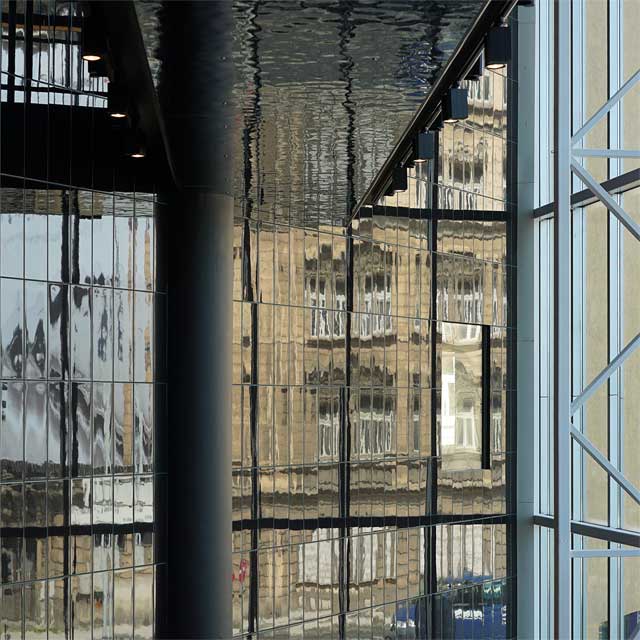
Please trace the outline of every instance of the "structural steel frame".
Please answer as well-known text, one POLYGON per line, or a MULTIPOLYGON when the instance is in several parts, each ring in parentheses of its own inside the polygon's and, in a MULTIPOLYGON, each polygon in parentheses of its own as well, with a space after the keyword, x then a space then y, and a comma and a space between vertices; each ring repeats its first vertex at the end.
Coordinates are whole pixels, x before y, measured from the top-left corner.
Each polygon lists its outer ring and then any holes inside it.
POLYGON ((572 501, 573 490, 572 451, 574 442, 597 463, 614 483, 640 505, 640 490, 621 472, 619 460, 612 460, 605 456, 573 422, 573 417, 603 384, 608 382, 640 344, 639 332, 578 395, 572 399, 572 182, 574 175, 636 239, 640 241, 640 227, 602 184, 591 175, 581 162, 584 157, 623 158, 639 158, 640 150, 615 148, 597 149, 578 148, 584 136, 608 115, 620 101, 640 80, 640 70, 636 71, 572 136, 572 0, 554 0, 555 105, 554 214, 554 394, 554 596, 555 602, 554 621, 555 637, 563 639, 572 637, 572 558, 611 558, 640 556, 640 537, 637 533, 573 520, 572 501), (611 543, 607 549, 572 549, 572 533, 591 536, 611 543), (635 548, 611 547, 622 543, 635 548))

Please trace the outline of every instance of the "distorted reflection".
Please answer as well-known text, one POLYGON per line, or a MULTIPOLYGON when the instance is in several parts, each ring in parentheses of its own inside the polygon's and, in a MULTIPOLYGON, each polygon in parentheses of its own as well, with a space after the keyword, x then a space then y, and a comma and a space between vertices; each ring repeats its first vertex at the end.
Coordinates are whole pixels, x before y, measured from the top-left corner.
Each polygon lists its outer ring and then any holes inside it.
MULTIPOLYGON (((155 571, 164 558, 155 554, 154 492, 159 475, 153 465, 156 391, 162 384, 154 371, 153 322, 157 297, 155 237, 156 195, 151 191, 113 191, 121 179, 113 167, 106 191, 84 189, 74 184, 67 167, 59 167, 58 155, 68 158, 73 141, 61 138, 54 155, 45 143, 41 152, 50 171, 63 170, 64 183, 34 179, 29 162, 23 163, 25 175, 13 175, 3 163, 0 194, 0 298, 1 368, 0 507, 1 571, 0 636, 4 638, 152 638, 153 632, 155 571)), ((30 3, 3 2, 1 111, 3 122, 22 122, 29 134, 10 153, 21 159, 28 156, 27 137, 51 138, 51 129, 66 117, 87 118, 92 128, 106 106, 106 78, 91 78, 79 54, 84 17, 79 3, 42 1, 30 3), (36 114, 44 114, 38 134, 32 134, 36 114), (24 104, 30 104, 32 119, 27 118, 24 104)), ((94 140, 95 130, 81 130, 82 139, 94 140)))
POLYGON ((439 323, 439 332, 441 336, 441 416, 440 449, 444 470, 460 470, 480 467, 482 448, 482 329, 480 325, 460 325, 449 323, 439 323))

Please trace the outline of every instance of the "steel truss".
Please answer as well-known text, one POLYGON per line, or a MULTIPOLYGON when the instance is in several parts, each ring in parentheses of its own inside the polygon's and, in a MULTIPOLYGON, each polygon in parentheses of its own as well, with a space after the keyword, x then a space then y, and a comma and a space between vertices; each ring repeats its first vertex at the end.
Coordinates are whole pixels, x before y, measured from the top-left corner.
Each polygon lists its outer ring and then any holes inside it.
POLYGON ((640 80, 640 70, 636 71, 576 133, 572 135, 572 72, 571 68, 572 0, 555 0, 555 108, 555 145, 554 176, 555 180, 554 249, 555 268, 554 293, 555 314, 554 323, 554 419, 555 425, 554 444, 554 541, 555 637, 563 639, 572 637, 572 559, 600 557, 613 558, 640 556, 640 543, 631 535, 613 527, 597 526, 596 537, 610 543, 608 549, 572 549, 572 532, 581 526, 588 536, 589 524, 572 521, 572 443, 577 443, 607 474, 609 478, 640 505, 640 491, 620 470, 619 460, 609 460, 573 422, 573 417, 603 384, 609 380, 640 345, 640 332, 635 336, 587 386, 572 401, 572 320, 571 311, 572 289, 572 176, 577 176, 594 195, 636 239, 640 241, 640 227, 599 181, 594 178, 580 161, 586 157, 621 158, 639 158, 640 149, 587 149, 578 147, 585 135, 607 116, 620 101, 640 80), (619 547, 622 533, 627 536, 633 548, 619 547))

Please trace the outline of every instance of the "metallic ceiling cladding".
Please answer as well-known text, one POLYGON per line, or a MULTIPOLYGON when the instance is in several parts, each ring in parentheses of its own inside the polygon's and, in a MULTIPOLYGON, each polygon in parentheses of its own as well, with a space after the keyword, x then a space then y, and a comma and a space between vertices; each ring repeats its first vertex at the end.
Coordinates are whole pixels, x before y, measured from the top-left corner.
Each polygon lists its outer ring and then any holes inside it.
POLYGON ((187 3, 135 2, 152 73, 160 94, 176 155, 191 135, 200 135, 186 117, 191 113, 211 138, 211 154, 228 144, 231 159, 222 157, 213 164, 184 153, 192 183, 230 183, 233 194, 251 197, 251 206, 270 207, 276 220, 298 221, 316 225, 325 221, 346 223, 359 200, 430 89, 441 68, 482 6, 462 1, 403 3, 387 0, 377 3, 260 1, 238 0, 227 3, 187 3), (269 172, 286 158, 292 181, 280 184, 260 178, 260 172, 269 172), (171 72, 181 65, 194 73, 171 72), (246 153, 251 154, 251 168, 247 168, 246 153))

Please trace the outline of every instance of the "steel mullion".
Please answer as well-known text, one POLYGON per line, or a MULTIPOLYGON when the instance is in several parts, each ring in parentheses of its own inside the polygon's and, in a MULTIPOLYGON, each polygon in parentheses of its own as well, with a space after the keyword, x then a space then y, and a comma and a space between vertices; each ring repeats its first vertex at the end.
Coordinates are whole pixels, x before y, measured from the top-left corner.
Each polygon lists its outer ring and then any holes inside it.
POLYGON ((554 198, 556 203, 554 245, 554 357, 555 361, 554 380, 554 473, 555 477, 554 496, 554 601, 554 625, 556 638, 571 638, 572 617, 571 538, 571 440, 570 435, 571 413, 571 269, 572 265, 571 226, 571 3, 561 0, 555 0, 555 31, 554 35, 555 69, 554 85, 555 93, 554 113, 555 117, 554 198))
MULTIPOLYGON (((572 251, 573 255, 572 296, 575 300, 572 310, 571 327, 573 342, 571 348, 572 398, 579 393, 585 383, 586 371, 586 314, 585 295, 587 282, 586 229, 586 212, 584 208, 572 207, 572 251)), ((581 123, 585 121, 586 83, 587 76, 585 30, 587 8, 585 0, 571 0, 572 10, 571 19, 572 51, 572 82, 570 90, 573 117, 572 123, 581 123)), ((571 472, 572 494, 571 518, 582 518, 585 510, 586 500, 585 456, 582 450, 571 442, 571 472)), ((583 562, 571 562, 572 605, 571 624, 572 633, 577 637, 582 637, 585 623, 585 613, 581 596, 585 590, 585 568, 583 562)), ((573 417, 573 426, 583 432, 585 419, 584 411, 579 411, 573 417)), ((583 548, 584 541, 572 528, 571 549, 583 548)), ((579 179, 572 173, 570 177, 572 196, 580 187, 579 179)), ((576 146, 583 146, 584 141, 580 140, 576 146)))
MULTIPOLYGON (((621 304, 620 281, 621 277, 620 260, 620 248, 623 238, 621 222, 608 211, 608 287, 609 291, 608 320, 608 361, 620 353, 622 336, 619 323, 621 304)), ((608 0, 608 96, 613 95, 619 90, 622 79, 620 65, 620 37, 622 29, 620 23, 620 0, 608 0)), ((608 379, 608 456, 610 463, 620 471, 620 408, 619 404, 621 371, 619 367, 608 379)), ((607 177, 610 179, 620 175, 623 157, 640 157, 640 152, 623 149, 624 143, 620 130, 622 102, 618 102, 609 112, 608 140, 606 153, 601 156, 607 158, 608 172, 607 177)), ((620 558, 613 556, 608 563, 608 586, 609 632, 611 638, 620 637, 622 618, 621 614, 619 585, 621 569, 620 558)), ((608 523, 610 527, 618 527, 620 523, 620 510, 621 488, 618 483, 608 480, 608 523)), ((615 541, 609 541, 609 549, 621 549, 615 541)))

